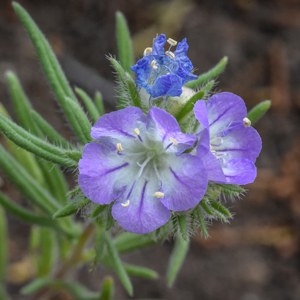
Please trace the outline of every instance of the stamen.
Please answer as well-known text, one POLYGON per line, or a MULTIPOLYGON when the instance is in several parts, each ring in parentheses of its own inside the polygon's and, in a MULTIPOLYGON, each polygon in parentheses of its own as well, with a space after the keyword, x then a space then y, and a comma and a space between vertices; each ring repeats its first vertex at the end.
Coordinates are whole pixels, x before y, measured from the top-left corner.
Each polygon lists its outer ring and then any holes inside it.
POLYGON ((128 207, 130 203, 130 200, 129 199, 123 203, 120 204, 124 207, 128 207))
POLYGON ((246 116, 243 120, 243 123, 245 127, 250 127, 251 126, 251 122, 246 116))
POLYGON ((152 60, 151 63, 151 67, 155 70, 159 69, 158 68, 158 66, 156 60, 152 60))
POLYGON ((152 195, 156 198, 164 198, 165 194, 162 192, 158 192, 160 191, 156 192, 152 195))
POLYGON ((175 57, 175 54, 171 51, 167 51, 164 53, 172 59, 176 58, 175 57))
POLYGON ((177 41, 171 38, 169 38, 167 39, 167 43, 168 43, 172 46, 176 46, 177 45, 177 41))
POLYGON ((152 51, 152 47, 149 47, 145 48, 143 55, 144 56, 145 56, 151 53, 152 51))
POLYGON ((170 143, 171 141, 174 145, 178 145, 178 142, 175 138, 171 137, 169 139, 170 143))
POLYGON ((116 146, 117 152, 122 152, 124 150, 121 143, 117 143, 116 146))

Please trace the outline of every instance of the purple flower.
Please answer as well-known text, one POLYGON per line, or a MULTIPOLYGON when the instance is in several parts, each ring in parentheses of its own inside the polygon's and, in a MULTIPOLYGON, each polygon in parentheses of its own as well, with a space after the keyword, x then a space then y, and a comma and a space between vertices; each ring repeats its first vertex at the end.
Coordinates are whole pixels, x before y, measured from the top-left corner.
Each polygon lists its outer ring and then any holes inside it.
MULTIPOLYGON (((150 110, 147 116, 138 108, 134 107, 127 108, 107 114, 99 119, 91 131, 91 136, 96 141, 85 145, 82 158, 79 163, 79 185, 83 192, 91 201, 101 204, 108 204, 114 202, 112 208, 112 215, 122 228, 135 233, 148 233, 164 225, 169 219, 172 211, 184 211, 195 207, 200 201, 205 193, 208 181, 201 157, 185 152, 193 148, 197 140, 195 135, 182 133, 176 119, 165 111, 155 107, 150 110)), ((205 152, 204 139, 197 142, 198 152, 205 152)))
POLYGON ((176 45, 178 43, 172 39, 167 40, 165 35, 161 34, 154 39, 152 48, 145 48, 144 57, 136 62, 138 63, 130 68, 136 73, 136 83, 139 88, 143 88, 154 98, 162 96, 180 96, 182 92, 182 87, 186 82, 198 78, 193 73, 192 75, 193 66, 189 58, 187 57, 188 45, 185 38, 180 42, 179 42, 174 52, 170 51, 171 47, 176 45), (169 51, 165 51, 164 47, 167 41, 170 45, 169 51))
POLYGON ((232 93, 225 92, 216 94, 206 101, 199 101, 195 104, 194 111, 196 117, 200 124, 199 134, 202 136, 207 134, 207 129, 209 129, 210 151, 202 158, 208 173, 208 179, 215 182, 233 184, 245 184, 252 183, 256 176, 256 172, 255 161, 261 150, 262 145, 260 136, 254 128, 250 126, 251 122, 247 117, 247 110, 243 99, 232 93))

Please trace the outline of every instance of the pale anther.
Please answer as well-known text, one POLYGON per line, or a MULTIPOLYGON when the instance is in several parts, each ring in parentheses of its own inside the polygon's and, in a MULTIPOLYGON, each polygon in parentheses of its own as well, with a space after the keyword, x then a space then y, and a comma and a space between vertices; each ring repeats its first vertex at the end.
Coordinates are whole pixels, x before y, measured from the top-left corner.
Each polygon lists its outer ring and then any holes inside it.
POLYGON ((243 120, 243 123, 245 127, 247 127, 251 126, 251 122, 246 116, 243 120))
POLYGON ((175 58, 175 54, 171 51, 166 51, 165 54, 171 58, 174 59, 175 58))
POLYGON ((158 69, 158 66, 156 60, 152 60, 151 62, 151 66, 154 70, 158 69))
POLYGON ((177 45, 177 41, 171 38, 169 38, 167 39, 167 43, 168 43, 172 46, 176 46, 177 45))
POLYGON ((152 47, 149 47, 145 48, 144 53, 143 51, 143 56, 145 56, 152 52, 152 47))
POLYGON ((124 207, 128 207, 130 203, 130 200, 129 199, 123 203, 120 204, 124 207))
POLYGON ((170 143, 171 141, 174 145, 178 145, 178 142, 175 138, 171 137, 169 139, 170 143))
POLYGON ((140 134, 140 130, 137 128, 136 127, 133 131, 138 137, 140 134))
POLYGON ((116 146, 116 148, 118 152, 122 152, 124 150, 121 143, 117 143, 116 146))
POLYGON ((165 194, 162 192, 158 192, 160 191, 154 193, 154 197, 159 198, 164 198, 165 194))

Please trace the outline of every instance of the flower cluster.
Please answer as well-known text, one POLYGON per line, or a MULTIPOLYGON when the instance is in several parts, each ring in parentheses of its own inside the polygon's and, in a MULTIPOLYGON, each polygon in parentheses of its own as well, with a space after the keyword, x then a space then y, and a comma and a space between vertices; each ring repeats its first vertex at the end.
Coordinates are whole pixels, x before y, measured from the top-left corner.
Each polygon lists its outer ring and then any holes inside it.
POLYGON ((198 78, 193 73, 192 75, 193 66, 190 60, 187 56, 188 46, 186 39, 183 40, 177 44, 177 42, 171 38, 167 39, 165 35, 161 34, 154 39, 152 48, 150 47, 146 48, 144 52, 144 57, 137 61, 136 65, 132 66, 132 71, 134 71, 136 75, 136 83, 139 88, 144 88, 151 97, 156 98, 162 96, 179 96, 182 92, 182 86, 188 81, 198 78), (164 47, 167 42, 170 46, 166 52, 164 47), (171 51, 172 46, 177 46, 176 48, 174 52, 171 51))
MULTIPOLYGON (((172 214, 191 210, 197 206, 205 195, 209 184, 232 184, 243 185, 253 182, 256 176, 255 161, 261 150, 261 140, 259 134, 251 125, 244 102, 239 96, 227 92, 214 95, 207 100, 198 100, 194 106, 194 114, 189 118, 198 124, 191 133, 184 133, 174 116, 159 107, 151 107, 146 114, 140 108, 131 106, 102 116, 91 129, 91 135, 94 141, 85 146, 79 165, 79 185, 85 196, 95 203, 102 204, 112 204, 112 215, 121 227, 128 231, 141 234, 153 231, 167 223, 172 214)), ((191 73, 192 65, 186 54, 188 46, 185 39, 179 44, 174 52, 164 51, 166 40, 165 35, 160 35, 154 40, 153 47, 145 52, 145 56, 132 67, 137 76, 136 81, 137 87, 144 87, 152 97, 180 95, 184 82, 195 78, 191 73)))

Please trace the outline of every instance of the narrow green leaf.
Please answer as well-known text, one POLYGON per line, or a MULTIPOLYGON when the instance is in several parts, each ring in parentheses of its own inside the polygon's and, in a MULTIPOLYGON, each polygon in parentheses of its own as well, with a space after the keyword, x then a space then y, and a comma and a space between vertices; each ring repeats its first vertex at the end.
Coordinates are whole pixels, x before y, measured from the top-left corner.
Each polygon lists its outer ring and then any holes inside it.
POLYGON ((116 11, 116 37, 118 52, 118 57, 120 62, 122 66, 127 72, 131 72, 130 68, 134 63, 134 59, 132 43, 129 30, 126 19, 122 13, 118 11, 117 13, 116 11))
POLYGON ((99 113, 99 116, 102 116, 105 112, 104 107, 102 94, 98 91, 97 91, 94 96, 94 101, 99 113))
POLYGON ((79 104, 76 102, 72 101, 72 99, 68 97, 66 99, 67 106, 67 110, 68 110, 70 114, 74 116, 75 120, 80 126, 83 136, 81 139, 81 140, 83 143, 87 143, 91 140, 90 136, 91 124, 86 115, 79 104))
POLYGON ((158 279, 159 276, 157 272, 153 270, 146 267, 143 267, 130 264, 124 264, 126 272, 129 274, 127 275, 144 278, 152 280, 158 279))
POLYGON ((22 193, 26 196, 36 205, 45 212, 51 214, 54 210, 59 208, 59 205, 53 197, 49 193, 49 192, 42 188, 19 163, 0 145, 0 167, 6 174, 12 182, 16 184, 22 193))
POLYGON ((47 287, 51 287, 51 290, 66 290, 77 300, 97 300, 99 296, 98 293, 93 292, 87 289, 82 285, 77 282, 68 282, 61 280, 57 280, 45 277, 43 278, 38 278, 31 282, 21 289, 21 294, 26 295, 30 295, 37 292, 43 288, 49 286, 47 287))
POLYGON ((10 199, 2 193, 0 191, 0 205, 4 207, 8 212, 20 219, 28 223, 37 225, 42 226, 54 228, 54 229, 59 230, 59 228, 55 222, 49 218, 47 217, 37 215, 22 207, 17 204, 11 199, 10 199))
POLYGON ((68 167, 73 167, 78 165, 72 160, 64 155, 64 150, 49 143, 38 138, 22 128, 15 123, 11 121, 7 117, 0 113, 0 128, 5 135, 16 144, 21 147, 34 154, 46 160, 68 167))
POLYGON ((216 78, 218 76, 224 71, 226 67, 228 62, 228 58, 227 57, 223 57, 218 63, 217 65, 207 72, 203 74, 202 74, 195 80, 187 82, 185 85, 190 88, 194 88, 192 89, 199 87, 209 81, 216 78))
POLYGON ((76 213, 81 209, 90 203, 90 202, 87 198, 83 198, 82 200, 77 202, 77 201, 68 202, 65 206, 56 211, 53 215, 52 218, 55 219, 66 217, 72 215, 76 213))
POLYGON ((69 109, 67 101, 64 99, 69 98, 73 100, 71 101, 78 102, 56 58, 54 53, 45 37, 44 36, 30 16, 26 11, 19 3, 13 2, 13 7, 20 20, 27 31, 31 40, 32 41, 45 73, 52 88, 56 96, 58 102, 66 116, 68 121, 72 128, 75 133, 82 143, 86 143, 86 136, 81 124, 76 120, 76 116, 74 116, 73 111, 69 109))
POLYGON ((179 123, 183 118, 184 118, 190 114, 193 111, 194 105, 197 101, 202 99, 205 93, 203 90, 200 90, 188 100, 182 108, 175 116, 175 117, 179 123))
POLYGON ((248 116, 247 116, 250 121, 251 121, 252 125, 254 124, 265 115, 266 112, 270 109, 271 105, 271 101, 270 100, 266 100, 261 102, 255 106, 248 112, 248 116))
POLYGON ((100 112, 99 112, 97 107, 94 102, 86 92, 78 87, 77 88, 76 86, 75 91, 83 102, 86 109, 90 117, 92 122, 95 123, 98 119, 100 116, 100 112))
POLYGON ((121 253, 131 252, 142 248, 150 246, 155 244, 155 242, 152 237, 151 235, 139 235, 127 232, 124 232, 116 237, 114 240, 114 244, 118 251, 121 253))
POLYGON ((177 236, 175 240, 175 245, 170 258, 167 270, 166 276, 167 282, 169 287, 172 287, 181 268, 183 264, 189 248, 189 241, 183 239, 179 236, 177 236))
POLYGON ((27 130, 35 134, 39 133, 39 129, 35 124, 32 119, 30 112, 32 108, 30 102, 27 97, 21 85, 19 80, 13 72, 9 71, 6 73, 6 77, 8 84, 9 90, 17 119, 20 125, 27 130))
POLYGON ((105 277, 102 283, 101 294, 99 298, 96 299, 98 300, 111 300, 113 299, 114 291, 114 282, 112 277, 105 277))
POLYGON ((71 149, 71 144, 61 135, 56 131, 52 125, 47 122, 39 113, 34 110, 31 110, 31 115, 33 120, 42 133, 50 142, 54 143, 54 144, 67 149, 71 149))
POLYGON ((54 232, 46 228, 39 228, 39 240, 37 262, 37 277, 44 277, 50 275, 51 272, 54 266, 55 260, 55 237, 54 232))
POLYGON ((132 284, 128 275, 120 258, 117 250, 109 234, 107 233, 106 232, 105 239, 106 243, 108 252, 111 258, 112 265, 122 284, 126 290, 129 295, 132 296, 133 294, 133 289, 132 284))
MULTIPOLYGON (((8 253, 7 249, 8 245, 7 226, 6 216, 4 211, 0 205, 0 286, 3 281, 5 281, 7 264, 8 262, 8 253)), ((0 203, 1 205, 1 191, 0 193, 0 203)))
POLYGON ((245 189, 242 187, 238 185, 231 185, 219 184, 221 185, 217 185, 221 188, 221 191, 224 195, 229 196, 238 197, 245 193, 245 189))

